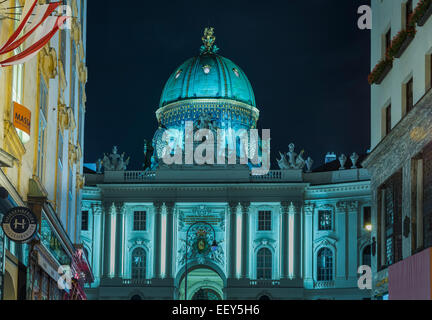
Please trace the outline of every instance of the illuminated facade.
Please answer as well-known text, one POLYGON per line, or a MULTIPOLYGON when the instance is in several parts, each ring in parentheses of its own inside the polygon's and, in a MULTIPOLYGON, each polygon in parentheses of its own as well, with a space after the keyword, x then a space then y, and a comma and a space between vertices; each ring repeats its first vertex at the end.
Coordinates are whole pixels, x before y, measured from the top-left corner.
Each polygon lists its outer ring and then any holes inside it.
POLYGON ((372 267, 374 276, 373 285, 373 296, 378 299, 430 299, 430 261, 432 241, 432 174, 432 98, 431 84, 432 74, 432 5, 430 1, 408 0, 372 0, 373 24, 371 43, 371 58, 372 68, 380 63, 388 65, 377 72, 371 88, 371 142, 372 152, 362 165, 371 173, 373 236, 372 267))
MULTIPOLYGON (((204 44, 199 55, 187 61, 174 71, 164 89, 156 116, 160 126, 151 143, 145 145, 145 159, 150 159, 146 171, 127 171, 127 160, 114 149, 85 174, 85 186, 83 191, 81 237, 96 280, 86 291, 89 299, 186 299, 220 299, 361 299, 370 297, 370 291, 357 288, 358 266, 370 263, 370 199, 369 176, 365 169, 356 166, 358 155, 331 161, 315 171, 310 171, 311 160, 307 160, 307 169, 301 155, 296 154, 292 144, 285 160, 280 162, 281 170, 272 170, 265 175, 252 175, 250 165, 208 164, 204 165, 184 164, 165 165, 162 160, 161 136, 169 128, 184 129, 186 120, 193 121, 195 126, 211 129, 220 128, 255 128, 259 115, 251 85, 242 70, 231 61, 217 54, 212 29, 207 29, 203 38, 204 44), (184 284, 187 270, 187 290, 184 284)), ((180 134, 174 142, 181 148, 187 148, 180 134)), ((237 143, 228 137, 226 143, 237 143)))
MULTIPOLYGON (((37 236, 29 244, 19 244, 8 240, 0 229, 0 287, 3 299, 11 300, 20 299, 42 299, 85 298, 83 291, 79 292, 82 283, 68 293, 58 288, 57 281, 59 277, 57 270, 60 265, 72 266, 74 272, 84 271, 86 281, 91 281, 92 276, 81 248, 79 231, 81 192, 83 185, 83 142, 85 103, 85 85, 87 81, 86 60, 86 0, 66 0, 62 2, 71 7, 73 16, 72 29, 59 31, 36 57, 22 65, 0 68, 0 185, 1 189, 0 210, 0 219, 8 209, 17 206, 27 206, 38 216, 39 226, 37 236), (30 114, 28 133, 19 129, 15 121, 19 109, 30 114)), ((17 26, 17 21, 7 18, 7 14, 0 19, 0 44, 5 43, 17 26)), ((14 17, 19 18, 25 0, 10 0, 1 2, 1 8, 13 8, 6 11, 12 12, 14 17)), ((40 5, 48 2, 39 0, 40 5)), ((25 50, 18 47, 17 51, 25 50)))

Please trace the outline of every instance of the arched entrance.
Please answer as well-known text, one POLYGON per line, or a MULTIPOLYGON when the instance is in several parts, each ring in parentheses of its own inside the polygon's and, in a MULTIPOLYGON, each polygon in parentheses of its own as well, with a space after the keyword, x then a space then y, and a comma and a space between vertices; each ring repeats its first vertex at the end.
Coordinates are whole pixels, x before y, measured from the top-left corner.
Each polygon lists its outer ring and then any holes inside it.
MULTIPOLYGON (((187 296, 187 300, 222 300, 223 298, 224 281, 218 273, 211 268, 207 266, 202 265, 198 265, 190 269, 188 275, 187 296)), ((179 285, 178 298, 180 300, 184 300, 185 294, 185 279, 184 274, 179 285)))
POLYGON ((193 295, 192 300, 222 300, 222 299, 219 294, 215 291, 211 289, 200 289, 193 295))

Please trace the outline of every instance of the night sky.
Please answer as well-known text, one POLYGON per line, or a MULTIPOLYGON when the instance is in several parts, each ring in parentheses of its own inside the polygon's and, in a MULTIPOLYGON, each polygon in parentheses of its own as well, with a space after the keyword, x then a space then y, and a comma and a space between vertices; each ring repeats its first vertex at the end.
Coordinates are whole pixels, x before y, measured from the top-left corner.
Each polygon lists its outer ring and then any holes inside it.
POLYGON ((316 167, 323 163, 326 152, 365 154, 370 145, 370 87, 367 82, 370 65, 370 31, 357 29, 357 9, 360 5, 369 4, 369 0, 359 0, 211 1, 135 1, 129 2, 109 0, 102 1, 90 0, 88 4, 87 59, 88 71, 85 141, 85 163, 94 162, 111 151, 113 145, 118 145, 119 152, 131 156, 131 163, 128 169, 140 169, 143 161, 143 139, 151 140, 157 127, 155 114, 164 85, 171 73, 187 59, 198 54, 204 27, 213 25, 220 56, 225 56, 241 67, 248 77, 253 87, 260 116, 258 127, 271 129, 272 164, 279 151, 288 151, 288 144, 294 141, 297 153, 304 148, 306 157, 311 156, 316 167))

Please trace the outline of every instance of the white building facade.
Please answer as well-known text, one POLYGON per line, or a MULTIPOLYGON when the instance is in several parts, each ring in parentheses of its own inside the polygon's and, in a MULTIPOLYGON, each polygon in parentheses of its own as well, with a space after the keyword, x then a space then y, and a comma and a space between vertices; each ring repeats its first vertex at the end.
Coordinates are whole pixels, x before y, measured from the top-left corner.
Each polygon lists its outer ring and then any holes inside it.
MULTIPOLYGON (((357 167, 358 156, 353 154, 348 161, 346 157, 330 162, 335 168, 326 167, 311 173, 311 160, 304 161, 301 154, 296 154, 292 144, 289 152, 279 160, 280 170, 272 170, 264 175, 252 175, 250 164, 189 164, 164 165, 161 153, 160 141, 163 131, 172 128, 184 128, 187 120, 202 128, 255 128, 259 114, 251 86, 242 70, 230 60, 218 55, 212 29, 207 29, 203 38, 204 44, 199 55, 186 61, 170 77, 164 89, 159 107, 156 113, 159 125, 150 150, 145 144, 145 157, 152 160, 145 171, 126 171, 127 160, 114 149, 111 154, 98 161, 96 170, 86 172, 82 206, 81 237, 96 280, 86 291, 89 299, 357 299, 370 298, 370 291, 358 289, 358 266, 370 263, 370 233, 365 227, 370 225, 370 178, 365 169, 357 167)), ((186 148, 180 135, 176 141, 181 150, 186 148)))

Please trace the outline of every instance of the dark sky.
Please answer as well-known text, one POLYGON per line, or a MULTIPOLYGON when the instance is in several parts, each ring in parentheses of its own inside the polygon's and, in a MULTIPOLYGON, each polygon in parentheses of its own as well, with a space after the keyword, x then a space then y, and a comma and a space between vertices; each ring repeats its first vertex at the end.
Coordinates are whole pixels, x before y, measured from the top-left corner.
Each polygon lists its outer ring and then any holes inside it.
POLYGON ((370 88, 367 81, 370 65, 370 31, 357 29, 357 8, 363 4, 369 4, 369 0, 353 0, 217 1, 138 1, 128 2, 109 0, 102 1, 90 0, 88 4, 87 55, 89 74, 87 88, 87 105, 85 139, 85 162, 93 162, 105 152, 110 152, 113 145, 119 145, 119 151, 131 156, 130 169, 139 169, 143 160, 143 138, 151 140, 157 127, 155 114, 163 87, 170 74, 187 59, 198 54, 204 27, 209 25, 215 27, 216 43, 220 48, 219 54, 232 60, 244 70, 252 85, 260 113, 259 128, 271 128, 272 164, 278 151, 287 151, 289 142, 295 142, 297 151, 303 150, 315 160, 314 166, 321 165, 327 151, 349 154, 353 152, 364 154, 370 145, 370 88))

